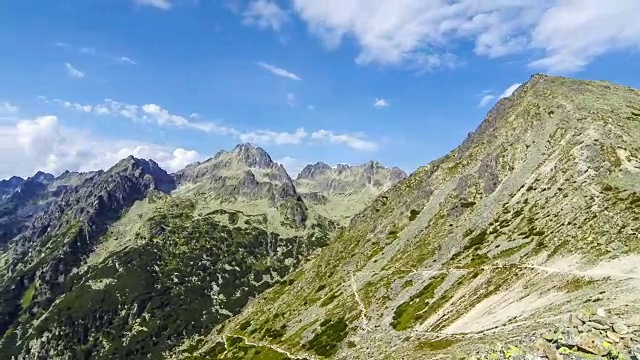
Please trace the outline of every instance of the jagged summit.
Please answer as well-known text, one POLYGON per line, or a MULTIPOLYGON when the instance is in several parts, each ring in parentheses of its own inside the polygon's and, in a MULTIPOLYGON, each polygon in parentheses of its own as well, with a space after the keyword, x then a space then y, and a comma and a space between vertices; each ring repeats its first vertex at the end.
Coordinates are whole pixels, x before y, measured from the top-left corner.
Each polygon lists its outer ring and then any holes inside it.
POLYGON ((247 166, 252 167, 267 168, 273 166, 273 161, 269 154, 265 150, 260 147, 257 147, 249 143, 244 143, 242 144, 238 144, 231 152, 232 156, 237 156, 239 160, 246 164, 247 166))
POLYGON ((55 176, 51 174, 40 171, 38 171, 34 176, 27 178, 26 182, 27 181, 34 181, 39 182, 44 184, 48 184, 52 182, 55 178, 55 176))
POLYGON ((303 169, 298 175, 296 179, 310 179, 315 178, 321 176, 325 174, 332 169, 328 164, 321 162, 316 162, 318 163, 306 165, 303 169))
POLYGON ((322 162, 314 164, 307 165, 301 172, 296 179, 296 185, 301 192, 306 193, 314 192, 347 194, 345 193, 357 193, 366 189, 373 190, 376 194, 385 190, 406 177, 406 173, 398 168, 387 168, 377 161, 369 161, 361 165, 353 166, 346 164, 337 164, 334 168, 322 162))
POLYGON ((4 180, 0 180, 0 196, 1 196, 12 193, 14 191, 19 187, 26 181, 22 178, 17 176, 13 176, 8 179, 4 180))

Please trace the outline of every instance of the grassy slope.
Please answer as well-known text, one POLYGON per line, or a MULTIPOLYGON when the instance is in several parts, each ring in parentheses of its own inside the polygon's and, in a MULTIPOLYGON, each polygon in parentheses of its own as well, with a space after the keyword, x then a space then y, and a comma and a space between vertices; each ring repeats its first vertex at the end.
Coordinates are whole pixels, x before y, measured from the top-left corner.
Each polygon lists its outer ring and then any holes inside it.
MULTIPOLYGON (((640 93, 636 90, 601 82, 581 82, 567 79, 537 76, 510 98, 502 101, 474 135, 453 152, 412 174, 408 179, 382 195, 353 220, 349 229, 339 235, 319 255, 289 277, 293 284, 286 291, 276 288, 268 291, 228 325, 228 332, 243 334, 257 340, 268 340, 263 329, 284 326, 286 334, 271 341, 294 351, 309 352, 311 339, 322 332, 321 322, 345 319, 348 325, 346 335, 335 339, 338 357, 350 358, 388 355, 420 358, 422 353, 443 350, 423 339, 433 332, 475 331, 508 323, 514 317, 525 319, 560 313, 575 306, 590 294, 590 282, 575 288, 571 274, 564 273, 541 275, 539 270, 520 267, 526 263, 546 264, 573 269, 580 263, 596 263, 637 254, 640 178, 640 93), (324 307, 321 299, 331 298, 330 304, 324 307), (412 313, 411 320, 402 317, 408 310, 412 313), (241 329, 240 324, 252 323, 250 328, 241 329)), ((466 338, 453 337, 446 351, 464 351, 466 338)), ((615 283, 616 290, 633 295, 628 283, 615 283)), ((599 282, 601 290, 609 286, 599 282)))

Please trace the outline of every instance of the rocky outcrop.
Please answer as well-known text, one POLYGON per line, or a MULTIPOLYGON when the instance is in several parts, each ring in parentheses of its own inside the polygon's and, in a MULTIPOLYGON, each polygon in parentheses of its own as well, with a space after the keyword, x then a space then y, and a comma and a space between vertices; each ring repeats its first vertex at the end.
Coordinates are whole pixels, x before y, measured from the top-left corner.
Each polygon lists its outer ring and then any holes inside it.
POLYGON ((565 317, 564 321, 556 324, 554 328, 535 334, 525 334, 519 340, 508 343, 495 343, 491 349, 482 350, 469 358, 477 360, 500 359, 547 359, 551 360, 572 359, 640 359, 640 329, 628 326, 620 319, 608 316, 606 311, 602 308, 571 314, 565 317))

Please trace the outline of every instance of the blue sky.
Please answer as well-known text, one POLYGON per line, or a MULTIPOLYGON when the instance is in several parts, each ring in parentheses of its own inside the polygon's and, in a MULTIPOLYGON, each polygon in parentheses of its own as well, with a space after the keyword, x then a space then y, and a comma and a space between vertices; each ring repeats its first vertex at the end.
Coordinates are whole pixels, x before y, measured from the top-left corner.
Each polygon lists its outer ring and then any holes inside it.
POLYGON ((640 13, 640 2, 633 0, 547 0, 492 1, 358 0, 220 0, 135 0, 55 1, 0 2, 0 150, 5 160, 0 166, 0 177, 28 175, 40 169, 52 172, 106 168, 128 154, 154 159, 172 171, 245 141, 262 146, 294 174, 306 163, 318 161, 357 164, 372 159, 411 171, 450 151, 477 127, 496 100, 537 72, 605 80, 640 87, 639 65, 640 26, 634 15, 640 13))

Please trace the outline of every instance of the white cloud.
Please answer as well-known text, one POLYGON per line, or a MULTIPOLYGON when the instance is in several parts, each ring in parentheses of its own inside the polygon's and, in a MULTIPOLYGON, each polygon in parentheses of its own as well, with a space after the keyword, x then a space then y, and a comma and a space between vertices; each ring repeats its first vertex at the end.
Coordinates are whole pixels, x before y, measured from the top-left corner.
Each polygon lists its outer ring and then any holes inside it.
POLYGON ((239 139, 243 142, 255 143, 265 145, 274 144, 278 145, 289 144, 299 144, 309 135, 302 127, 292 133, 288 132, 277 132, 269 130, 258 130, 245 133, 239 135, 239 139))
POLYGON ((79 78, 83 78, 85 77, 85 73, 79 70, 69 63, 65 63, 66 71, 67 69, 67 74, 72 77, 79 78))
POLYGON ((56 104, 65 108, 85 113, 90 113, 95 115, 110 116, 118 116, 126 118, 133 121, 140 121, 153 122, 161 126, 174 127, 188 129, 193 129, 205 132, 226 135, 237 135, 241 132, 232 128, 209 122, 200 122, 192 121, 180 115, 172 114, 158 105, 154 104, 146 104, 141 106, 124 103, 109 99, 105 99, 103 103, 93 105, 74 103, 58 99, 49 99, 45 97, 40 97, 41 100, 48 103, 56 104))
POLYGON ((377 109, 379 109, 390 106, 389 105, 389 103, 387 99, 381 98, 377 98, 374 103, 373 106, 377 109))
POLYGON ((264 68, 265 69, 276 75, 294 80, 302 80, 299 76, 282 68, 262 62, 258 62, 257 65, 264 68))
POLYGON ((295 107, 296 99, 295 94, 291 93, 288 93, 287 96, 287 102, 289 106, 294 107, 295 107))
POLYGON ((195 151, 130 140, 99 138, 90 133, 65 127, 61 124, 56 116, 43 116, 33 119, 29 119, 9 124, 0 124, 0 149, 6 161, 0 162, 0 178, 5 178, 13 175, 28 176, 40 170, 58 174, 64 170, 81 171, 87 171, 107 168, 129 155, 133 155, 137 157, 156 160, 165 170, 172 172, 180 169, 190 163, 203 158, 195 151))
POLYGON ((172 6, 171 2, 168 0, 133 0, 136 4, 144 6, 148 6, 158 8, 163 10, 167 10, 171 8, 172 6))
POLYGON ((243 13, 243 25, 255 26, 261 29, 265 29, 270 28, 276 31, 280 30, 283 24, 287 22, 289 18, 288 14, 278 6, 275 2, 267 0, 256 0, 251 2, 243 13))
POLYGON ((496 98, 496 96, 492 94, 489 94, 482 97, 478 105, 478 107, 484 107, 487 105, 496 98))
MULTIPOLYGON (((364 135, 359 133, 349 134, 338 134, 328 130, 318 130, 310 134, 303 128, 298 128, 294 132, 267 130, 241 131, 235 128, 208 122, 196 122, 182 116, 171 113, 157 104, 147 104, 140 106, 119 102, 108 98, 102 103, 94 105, 75 103, 58 99, 49 99, 45 97, 38 98, 47 103, 54 104, 73 111, 100 116, 116 116, 139 122, 152 122, 160 126, 195 130, 222 135, 231 136, 241 141, 265 145, 298 145, 309 139, 334 144, 342 144, 357 150, 376 150, 378 145, 374 142, 364 139, 364 135)), ((199 116, 190 116, 191 119, 197 119, 199 116)))
POLYGON ((128 57, 124 56, 120 56, 122 57, 117 58, 117 62, 118 61, 122 63, 125 63, 133 65, 136 65, 137 63, 137 62, 128 57))
POLYGON ((520 83, 516 83, 510 86, 506 89, 499 95, 499 99, 500 99, 511 96, 514 91, 520 86, 523 85, 520 83))
POLYGON ((477 107, 484 107, 490 103, 495 100, 499 100, 512 95, 512 94, 518 87, 522 85, 521 83, 514 83, 504 90, 500 95, 496 95, 486 90, 482 93, 485 94, 481 99, 477 107))
POLYGON ((315 110, 315 106, 313 105, 308 105, 306 109, 310 111, 314 111, 315 110))
POLYGON ((72 45, 67 43, 61 42, 57 42, 53 44, 58 47, 73 51, 83 55, 85 55, 103 58, 123 64, 135 65, 138 63, 129 57, 116 55, 111 54, 107 52, 103 52, 91 47, 80 47, 72 45))
POLYGON ((292 157, 288 156, 284 156, 284 157, 276 159, 275 162, 283 165, 289 175, 294 179, 302 170, 308 163, 292 157))
POLYGON ((311 138, 315 140, 322 140, 330 142, 328 143, 342 144, 346 145, 354 149, 359 150, 367 151, 376 150, 378 146, 375 142, 362 139, 363 136, 360 134, 336 134, 332 131, 324 130, 319 130, 312 133, 311 138))
POLYGON ((337 48, 346 37, 355 40, 361 51, 355 61, 360 64, 376 63, 384 65, 408 65, 412 67, 452 67, 456 62, 456 57, 449 52, 458 45, 467 42, 473 43, 475 55, 496 58, 526 51, 542 55, 531 63, 531 67, 542 68, 552 72, 567 72, 580 70, 595 58, 608 52, 625 49, 640 50, 640 22, 636 20, 640 9, 640 2, 635 0, 616 0, 615 4, 600 0, 497 0, 493 1, 475 0, 450 1, 446 0, 400 0, 396 1, 380 0, 293 0, 294 8, 298 16, 307 23, 309 31, 321 39, 328 48, 337 48))
POLYGON ((18 108, 18 107, 8 102, 0 102, 0 115, 13 115, 17 113, 19 109, 18 108))
POLYGON ((595 58, 607 52, 625 49, 640 49, 640 23, 637 18, 640 11, 640 2, 635 0, 617 0, 612 2, 595 0, 559 1, 552 7, 547 10, 533 31, 531 41, 531 46, 545 51, 545 56, 531 63, 533 67, 548 69, 553 72, 567 72, 581 69, 595 58))

